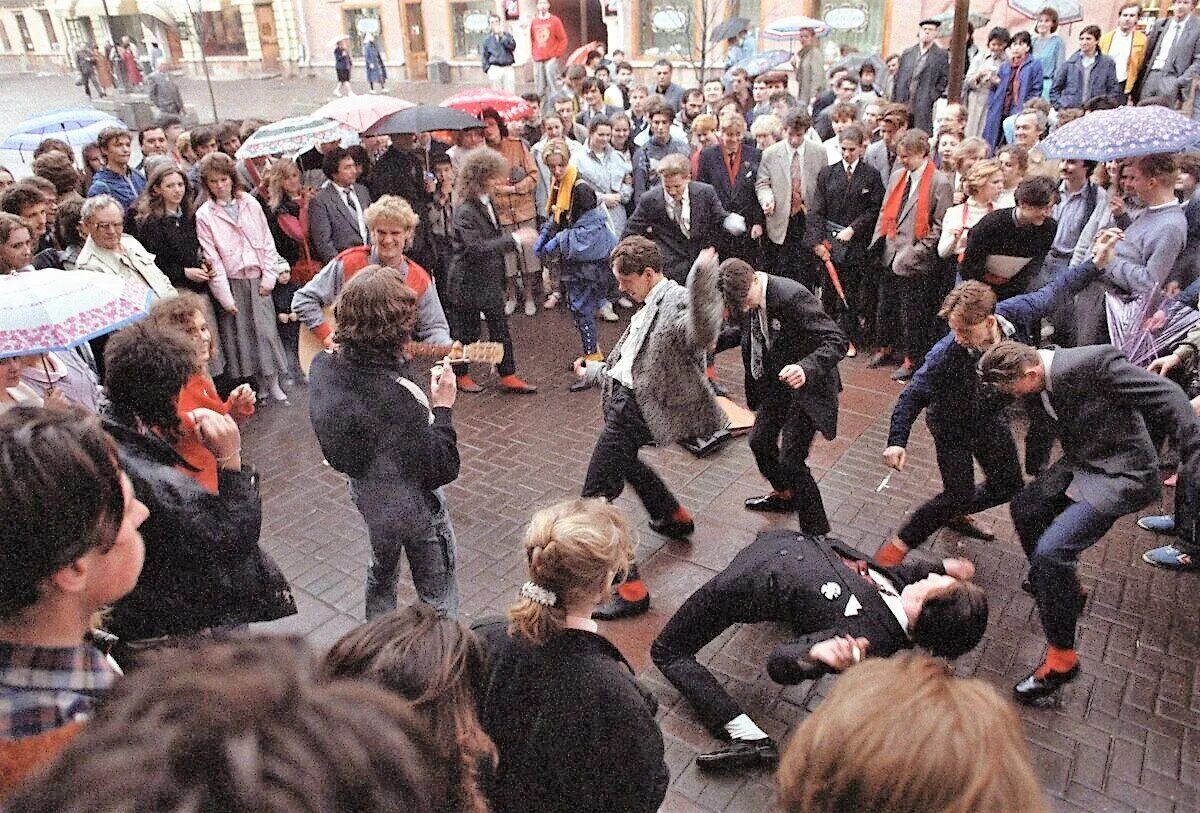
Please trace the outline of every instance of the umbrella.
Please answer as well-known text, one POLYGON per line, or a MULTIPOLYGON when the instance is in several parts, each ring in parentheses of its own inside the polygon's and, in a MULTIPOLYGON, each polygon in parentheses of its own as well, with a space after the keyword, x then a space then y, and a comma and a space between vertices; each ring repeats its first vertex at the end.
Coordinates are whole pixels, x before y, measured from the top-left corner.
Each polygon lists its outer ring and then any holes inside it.
POLYGON ((339 121, 311 114, 286 118, 261 127, 243 143, 236 153, 238 160, 281 154, 293 154, 305 151, 318 144, 336 141, 340 142, 345 138, 356 138, 357 134, 352 128, 339 121))
POLYGON ((425 105, 419 105, 394 113, 382 119, 363 133, 364 136, 400 134, 412 134, 445 130, 458 131, 483 127, 482 122, 476 117, 455 109, 425 105))
POLYGON ((1159 289, 1152 292, 1126 299, 1107 291, 1105 295, 1106 315, 1112 344, 1124 353, 1131 363, 1141 366, 1147 365, 1180 339, 1200 320, 1200 313, 1179 300, 1167 297, 1159 289))
POLYGON ((1036 20, 1041 11, 1048 7, 1053 9, 1059 14, 1059 26, 1082 20, 1084 15, 1081 4, 1078 0, 1008 0, 1008 5, 1015 10, 1032 20, 1036 20))
POLYGON ((34 150, 44 138, 52 137, 60 138, 74 147, 80 147, 95 140, 100 131, 108 127, 127 127, 121 120, 93 108, 72 108, 39 115, 23 121, 16 125, 10 135, 0 145, 0 149, 22 152, 34 150))
POLYGON ((1055 130, 1038 146, 1048 158, 1067 158, 1102 161, 1160 153, 1171 154, 1181 152, 1200 143, 1200 123, 1178 112, 1161 106, 1135 107, 1124 106, 1111 110, 1094 111, 1055 130))
POLYGON ((830 67, 827 74, 843 69, 856 76, 863 65, 869 62, 875 67, 877 77, 883 77, 886 72, 886 64, 878 54, 857 52, 850 54, 840 60, 830 67))
POLYGON ((752 77, 766 73, 783 64, 787 63, 791 57, 790 52, 783 50, 772 50, 749 56, 731 65, 726 74, 736 68, 742 68, 752 77))
MULTIPOLYGON (((976 30, 986 25, 990 20, 989 16, 980 12, 973 11, 969 11, 968 16, 968 21, 976 30)), ((953 6, 940 14, 934 15, 928 19, 936 20, 944 25, 952 24, 954 17, 954 9, 953 6)), ((1046 8, 1046 4, 1042 4, 1042 8, 1046 8)))
POLYGON ((829 33, 830 27, 822 20, 800 16, 778 19, 770 24, 762 30, 761 37, 765 40, 790 43, 798 38, 800 31, 805 28, 812 29, 816 36, 824 36, 829 33))
POLYGON ((506 122, 530 117, 534 115, 535 109, 530 103, 519 96, 504 91, 485 88, 476 88, 457 93, 442 101, 439 106, 455 109, 479 117, 485 108, 494 109, 506 122))
POLYGON ((71 348, 93 338, 115 331, 145 317, 156 297, 149 289, 137 282, 98 272, 45 269, 0 276, 0 358, 38 354, 71 348))
POLYGON ((748 31, 750 24, 750 19, 742 17, 735 17, 718 24, 712 29, 708 40, 713 43, 735 38, 739 34, 744 31, 748 31))
POLYGON ((571 52, 566 61, 566 65, 585 65, 587 55, 590 51, 599 50, 601 43, 597 41, 590 41, 571 52))
POLYGON ((362 94, 335 99, 316 109, 312 115, 326 118, 343 123, 357 132, 362 133, 387 115, 415 106, 412 102, 384 95, 374 95, 362 94))
MULTIPOLYGON (((839 274, 831 259, 825 261, 824 265, 831 282, 843 306, 848 308, 848 304, 840 278, 839 274)), ((828 241, 826 245, 828 248, 828 241)))

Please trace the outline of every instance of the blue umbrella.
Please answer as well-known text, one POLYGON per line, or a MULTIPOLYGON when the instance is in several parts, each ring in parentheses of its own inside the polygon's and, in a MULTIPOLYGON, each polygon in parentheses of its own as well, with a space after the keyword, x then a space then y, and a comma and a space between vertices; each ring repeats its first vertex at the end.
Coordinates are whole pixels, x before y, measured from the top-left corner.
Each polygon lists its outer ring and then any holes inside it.
POLYGON ((771 50, 750 56, 730 66, 729 72, 736 68, 743 68, 752 77, 757 76, 772 70, 778 66, 789 61, 791 56, 790 52, 783 50, 771 50))
POLYGON ((1055 130, 1039 146, 1047 157, 1105 161, 1154 154, 1174 154, 1200 144, 1200 123, 1171 109, 1159 106, 1137 107, 1124 106, 1111 110, 1094 111, 1055 130))
POLYGON ((95 140, 100 131, 108 127, 126 127, 122 121, 106 113, 90 108, 74 108, 39 115, 19 123, 0 146, 0 150, 13 150, 21 153, 33 151, 44 138, 55 137, 64 140, 73 147, 80 147, 95 140))

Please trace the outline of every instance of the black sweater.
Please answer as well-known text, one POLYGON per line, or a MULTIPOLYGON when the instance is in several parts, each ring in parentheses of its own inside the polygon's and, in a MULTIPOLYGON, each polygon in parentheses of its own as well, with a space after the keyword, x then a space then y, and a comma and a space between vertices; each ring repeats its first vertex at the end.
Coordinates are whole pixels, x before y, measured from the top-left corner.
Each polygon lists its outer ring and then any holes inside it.
POLYGON ((962 280, 983 280, 994 287, 999 301, 1025 292, 1029 282, 1039 271, 1046 256, 1052 247, 1057 228, 1057 220, 1048 216, 1040 226, 1016 224, 1014 207, 994 211, 986 215, 969 231, 967 246, 960 268, 962 280), (1023 268, 1005 284, 985 280, 988 258, 994 256, 1028 259, 1023 268))
POLYGON ((187 279, 183 269, 187 267, 199 267, 200 248, 196 233, 196 224, 193 216, 150 215, 136 227, 136 236, 145 248, 155 256, 155 263, 177 288, 207 295, 208 284, 187 279))

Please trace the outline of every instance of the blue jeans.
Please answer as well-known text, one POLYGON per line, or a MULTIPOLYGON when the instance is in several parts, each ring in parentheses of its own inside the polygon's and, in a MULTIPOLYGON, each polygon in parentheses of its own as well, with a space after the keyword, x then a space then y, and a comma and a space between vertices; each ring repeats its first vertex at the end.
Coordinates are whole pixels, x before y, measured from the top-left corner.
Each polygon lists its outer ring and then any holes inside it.
POLYGON ((370 547, 370 556, 366 584, 366 617, 368 621, 397 608, 397 585, 400 555, 403 551, 408 560, 414 587, 420 601, 432 607, 443 617, 457 618, 459 601, 456 579, 456 542, 445 499, 440 488, 432 493, 437 503, 427 533, 414 535, 406 523, 380 517, 369 516, 363 512, 352 481, 350 487, 352 497, 367 523, 370 547))

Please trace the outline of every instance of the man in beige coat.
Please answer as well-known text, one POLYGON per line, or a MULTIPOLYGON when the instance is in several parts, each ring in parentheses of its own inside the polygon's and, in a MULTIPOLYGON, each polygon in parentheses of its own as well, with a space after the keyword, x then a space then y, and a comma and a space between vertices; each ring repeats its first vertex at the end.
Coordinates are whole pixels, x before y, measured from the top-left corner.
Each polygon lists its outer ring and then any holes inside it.
POLYGON ((765 150, 760 161, 755 187, 757 196, 766 218, 766 240, 763 247, 766 258, 765 271, 800 282, 813 291, 821 279, 816 272, 816 257, 804 243, 808 202, 815 195, 818 175, 828 163, 827 154, 823 146, 805 138, 813 120, 807 111, 799 109, 791 112, 784 121, 786 137, 765 150))

